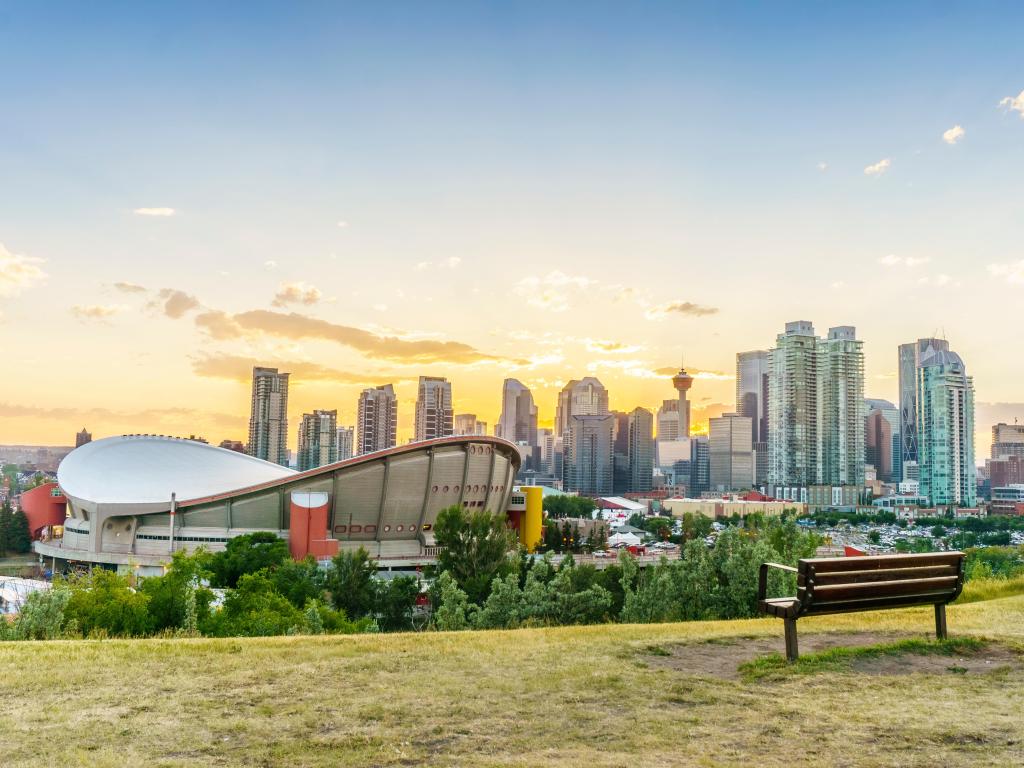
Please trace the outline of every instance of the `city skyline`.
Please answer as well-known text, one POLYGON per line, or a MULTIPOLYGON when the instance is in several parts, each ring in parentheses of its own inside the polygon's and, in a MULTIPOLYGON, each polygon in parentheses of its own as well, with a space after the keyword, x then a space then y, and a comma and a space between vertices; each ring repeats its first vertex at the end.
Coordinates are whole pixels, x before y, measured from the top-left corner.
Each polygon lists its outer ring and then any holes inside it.
POLYGON ((337 408, 339 424, 354 425, 360 391, 393 382, 399 403, 398 444, 411 438, 418 378, 443 375, 452 384, 454 410, 498 424, 503 380, 514 377, 531 390, 542 429, 552 427, 558 393, 569 380, 596 376, 608 390, 610 409, 659 411, 684 352, 695 427, 736 409, 735 353, 769 348, 786 321, 853 325, 864 342, 865 396, 899 403, 897 348, 922 337, 946 337, 968 363, 976 394, 975 455, 982 458, 992 424, 1024 416, 1024 361, 1000 352, 1016 343, 1006 298, 1024 282, 1024 259, 1016 233, 1024 156, 1024 88, 1013 6, 1002 6, 1006 25, 984 25, 976 8, 950 8, 937 19, 910 3, 887 11, 884 26, 868 8, 688 9, 656 5, 642 20, 596 6, 583 24, 568 10, 497 9, 409 8, 400 17, 364 9, 253 15, 176 13, 98 8, 75 20, 33 7, 10 8, 0 48, 0 69, 20 74, 5 92, 10 118, 0 130, 0 328, 17 365, 0 395, 0 443, 67 445, 83 425, 98 436, 143 431, 245 441, 253 366, 291 372, 286 440, 293 451, 302 413, 337 408), (383 60, 379 49, 406 51, 383 60))

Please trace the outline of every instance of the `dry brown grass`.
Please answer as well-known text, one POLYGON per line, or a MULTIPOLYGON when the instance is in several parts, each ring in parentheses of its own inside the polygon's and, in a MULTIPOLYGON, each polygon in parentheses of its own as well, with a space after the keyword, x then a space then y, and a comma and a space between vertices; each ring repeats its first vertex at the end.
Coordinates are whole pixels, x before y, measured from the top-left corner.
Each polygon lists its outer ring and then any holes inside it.
MULTIPOLYGON (((1019 665, 982 674, 860 675, 851 671, 828 671, 759 682, 700 676, 654 663, 647 649, 725 638, 774 636, 782 649, 782 624, 777 619, 640 626, 605 626, 500 632, 219 640, 84 641, 0 644, 0 763, 6 766, 393 766, 426 764, 468 766, 868 766, 1007 766, 1024 764, 1024 676, 1019 665)), ((1014 647, 1024 647, 1024 595, 949 608, 951 634, 986 636, 1014 647)), ((926 634, 931 629, 931 611, 922 609, 801 620, 802 637, 828 631, 839 646, 846 631, 926 634)))

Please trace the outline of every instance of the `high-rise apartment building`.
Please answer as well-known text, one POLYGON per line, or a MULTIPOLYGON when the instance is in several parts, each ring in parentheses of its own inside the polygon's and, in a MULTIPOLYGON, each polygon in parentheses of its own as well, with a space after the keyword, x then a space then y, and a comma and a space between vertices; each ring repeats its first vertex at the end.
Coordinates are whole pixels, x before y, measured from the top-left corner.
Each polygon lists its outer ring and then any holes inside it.
POLYGON ((539 461, 538 471, 545 475, 557 475, 555 464, 555 435, 553 429, 543 428, 538 428, 538 435, 539 461))
POLYGON ((992 460, 999 460, 1014 456, 1024 458, 1024 425, 1016 424, 998 423, 992 427, 992 438, 990 456, 992 460))
POLYGON ((537 446, 537 409, 530 390, 515 378, 506 378, 503 384, 501 413, 495 432, 496 436, 517 444, 524 443, 529 446, 537 446))
POLYGON ((652 489, 655 455, 655 444, 653 432, 654 416, 649 410, 639 407, 628 413, 628 456, 629 478, 628 491, 635 493, 645 493, 652 489))
POLYGON ((787 324, 769 358, 769 396, 768 400, 769 442, 768 482, 780 497, 804 501, 810 485, 864 486, 863 343, 856 339, 854 328, 847 326, 831 328, 826 339, 818 338, 810 321, 795 321, 787 324))
POLYGON ((76 433, 75 447, 78 448, 92 441, 92 434, 83 427, 79 433, 76 433))
POLYGON ((882 481, 891 482, 893 469, 893 445, 892 426, 879 409, 870 410, 865 419, 865 463, 874 468, 877 478, 882 481))
POLYGON ((416 405, 414 435, 415 442, 450 436, 454 430, 451 386, 446 378, 438 377, 420 376, 416 405))
POLYGON ((613 491, 613 445, 614 417, 609 413, 602 415, 574 415, 570 417, 565 437, 563 467, 565 490, 582 494, 596 496, 610 495, 613 491))
POLYGON ((398 401, 393 385, 388 384, 366 389, 360 394, 357 412, 357 432, 356 455, 361 455, 397 446, 398 401))
POLYGON ((657 412, 657 438, 659 441, 668 440, 677 440, 680 438, 679 429, 680 424, 679 415, 679 403, 678 399, 665 399, 657 412))
POLYGON ((335 446, 336 444, 336 460, 340 461, 354 457, 355 433, 355 426, 341 426, 337 428, 335 446))
POLYGON ((932 348, 920 358, 917 374, 916 414, 918 463, 921 494, 929 498, 932 505, 975 506, 977 501, 976 470, 974 454, 974 391, 972 378, 968 376, 962 358, 946 348, 932 348))
POLYGON ((726 414, 709 419, 709 481, 710 489, 716 491, 731 491, 751 488, 754 478, 754 460, 751 421, 751 417, 734 414, 726 414))
POLYGON ((922 357, 934 351, 949 351, 949 344, 945 339, 921 338, 915 342, 899 345, 898 352, 899 404, 900 416, 899 434, 901 439, 900 466, 909 461, 918 462, 918 432, 916 424, 917 373, 922 357))
POLYGON ((337 462, 337 410, 315 410, 311 413, 302 414, 298 436, 297 465, 300 472, 337 462))
POLYGON ((253 372, 248 448, 249 455, 278 464, 288 466, 287 433, 287 416, 289 373, 279 373, 277 368, 254 367, 253 372))

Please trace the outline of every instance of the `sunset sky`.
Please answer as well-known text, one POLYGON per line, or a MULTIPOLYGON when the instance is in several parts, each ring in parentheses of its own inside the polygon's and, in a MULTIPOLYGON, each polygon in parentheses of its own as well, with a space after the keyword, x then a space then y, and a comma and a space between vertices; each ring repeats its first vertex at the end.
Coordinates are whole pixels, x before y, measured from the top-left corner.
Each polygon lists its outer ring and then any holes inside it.
POLYGON ((410 437, 417 375, 445 375, 452 381, 456 413, 473 412, 493 426, 503 378, 514 375, 533 389, 544 425, 553 419, 555 394, 565 380, 594 374, 609 388, 612 408, 655 407, 674 393, 668 379, 683 357, 697 379, 691 392, 697 422, 733 407, 735 352, 768 347, 787 320, 810 319, 821 334, 834 325, 855 325, 866 346, 866 395, 896 399, 896 346, 920 336, 944 335, 965 360, 977 390, 978 459, 984 459, 992 421, 1024 416, 1020 296, 1024 282, 1024 7, 1017 3, 618 3, 50 3, 0 3, 0 330, 5 362, 0 394, 0 443, 68 444, 83 425, 97 436, 143 431, 246 440, 251 366, 272 365, 292 372, 290 444, 302 411, 337 407, 340 423, 352 424, 360 388, 393 381, 401 399, 400 440, 410 437))

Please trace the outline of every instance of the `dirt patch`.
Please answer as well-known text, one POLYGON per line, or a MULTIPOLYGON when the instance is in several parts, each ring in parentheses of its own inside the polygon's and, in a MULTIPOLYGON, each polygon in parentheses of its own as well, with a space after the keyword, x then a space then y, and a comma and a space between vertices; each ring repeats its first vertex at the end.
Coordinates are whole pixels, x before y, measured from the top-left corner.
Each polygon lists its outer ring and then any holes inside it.
POLYGON ((857 659, 851 664, 851 669, 856 673, 872 675, 903 675, 917 673, 946 674, 976 674, 990 672, 1001 668, 1020 669, 1022 665, 1020 655, 996 643, 989 643, 983 648, 974 652, 953 655, 904 653, 896 656, 885 656, 857 659))
MULTIPOLYGON (((691 676, 735 680, 740 679, 739 666, 764 655, 784 653, 784 641, 782 636, 716 639, 695 643, 651 645, 641 650, 643 661, 654 669, 668 669, 691 676)), ((906 653, 853 660, 850 668, 857 673, 875 675, 902 675, 922 672, 940 674, 978 674, 1005 667, 1022 668, 1022 659, 1018 654, 996 643, 990 643, 976 652, 955 655, 906 653)), ((859 647, 890 643, 922 636, 911 633, 858 632, 852 633, 806 634, 798 636, 801 655, 833 648, 859 647)))

